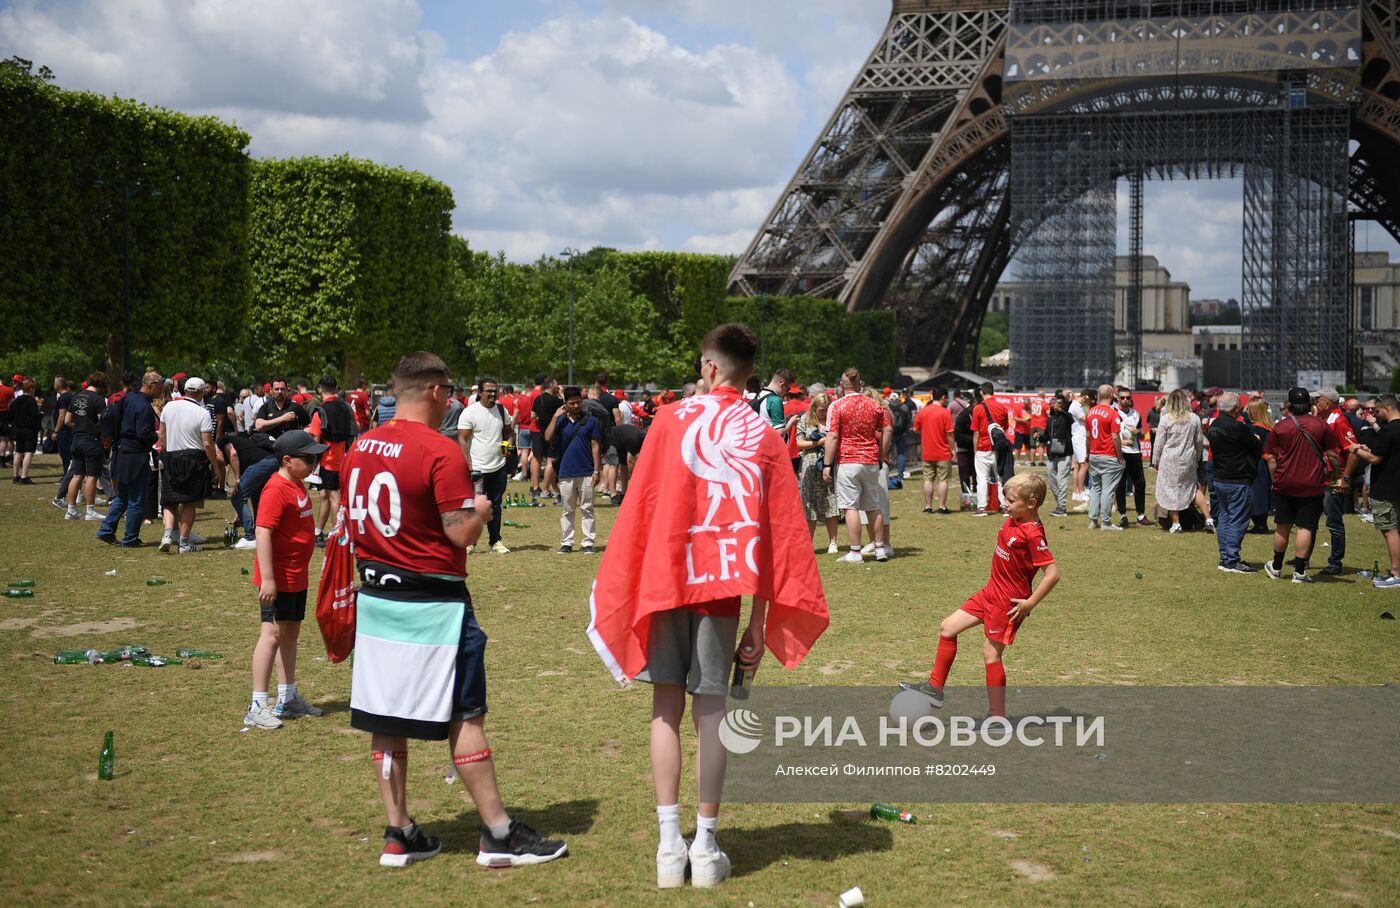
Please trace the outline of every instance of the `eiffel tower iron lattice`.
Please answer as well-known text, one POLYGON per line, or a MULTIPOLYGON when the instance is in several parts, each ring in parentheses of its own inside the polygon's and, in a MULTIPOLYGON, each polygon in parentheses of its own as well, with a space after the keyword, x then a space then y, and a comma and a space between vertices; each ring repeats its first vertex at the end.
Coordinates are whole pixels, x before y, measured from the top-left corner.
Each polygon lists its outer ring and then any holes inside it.
POLYGON ((901 363, 935 368, 973 366, 980 326, 995 285, 1014 258, 1046 281, 1057 282, 1052 260, 1087 280, 1071 315, 1061 287, 1059 317, 1029 311, 1013 334, 1078 344, 1078 359, 1023 368, 1013 377, 1028 383, 1059 382, 1072 364, 1083 377, 1112 375, 1111 260, 1104 267, 1105 200, 1119 177, 1242 176, 1245 187, 1245 348, 1269 354, 1250 378, 1265 384, 1289 383, 1292 369, 1344 369, 1347 314, 1346 214, 1376 221, 1400 241, 1400 0, 909 0, 893 0, 890 20, 875 47, 731 274, 731 292, 836 298, 853 310, 883 307, 897 311, 901 363), (1061 166, 1049 156, 1017 162, 1013 132, 1049 128, 1038 118, 1054 118, 1064 126, 1054 139, 1112 159, 1091 168, 1061 166), (1234 118, 1256 122, 1268 112, 1270 134, 1295 144, 1296 169, 1266 172, 1234 118), (1214 124, 1204 155, 1152 157, 1173 130, 1189 129, 1187 112, 1214 124), (1140 151, 1106 150, 1081 135, 1086 126, 1147 146, 1140 151), (1027 166, 1059 170, 1060 185, 1028 198, 1012 190, 1037 184, 1027 166), (1082 334, 1085 318, 1110 318, 1106 345, 1100 329, 1082 334), (1071 234, 1081 236, 1078 254, 1053 247, 1071 234), (1280 348, 1280 334, 1317 336, 1280 348))

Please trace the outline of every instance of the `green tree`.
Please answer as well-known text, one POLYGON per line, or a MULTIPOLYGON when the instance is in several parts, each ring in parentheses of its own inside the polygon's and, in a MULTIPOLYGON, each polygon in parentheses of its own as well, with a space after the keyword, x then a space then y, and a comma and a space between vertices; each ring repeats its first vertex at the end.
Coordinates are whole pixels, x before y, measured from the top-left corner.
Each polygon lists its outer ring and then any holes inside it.
POLYGON ((1009 348, 1009 318, 1007 312, 993 311, 988 311, 984 318, 979 339, 978 350, 978 359, 989 357, 1009 348))

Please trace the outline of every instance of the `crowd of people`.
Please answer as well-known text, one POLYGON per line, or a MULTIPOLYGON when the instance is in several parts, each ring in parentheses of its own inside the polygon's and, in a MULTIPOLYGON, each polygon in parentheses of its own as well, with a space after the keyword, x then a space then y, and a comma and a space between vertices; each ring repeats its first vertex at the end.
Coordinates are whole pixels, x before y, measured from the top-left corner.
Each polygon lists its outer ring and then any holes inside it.
POLYGON ((942 621, 930 680, 906 685, 940 707, 961 632, 982 625, 989 717, 1005 717, 1003 652, 1023 620, 1061 579, 1039 517, 1087 513, 1090 528, 1110 532, 1151 525, 1173 534, 1199 529, 1216 534, 1220 570, 1241 575, 1259 570, 1240 556, 1246 532, 1273 533, 1267 576, 1306 584, 1321 521, 1332 535, 1325 574, 1341 574, 1347 549, 1343 514, 1354 510, 1383 533, 1391 562, 1374 586, 1400 588, 1400 404, 1393 395, 1344 402, 1334 389, 1292 388, 1277 412, 1260 393, 1172 390, 1139 412, 1135 393, 1113 385, 1040 394, 999 394, 991 384, 965 390, 868 388, 857 369, 804 387, 784 368, 764 383, 751 375, 757 339, 742 325, 722 325, 701 344, 701 379, 674 393, 613 390, 603 371, 587 386, 564 386, 546 373, 521 390, 486 377, 459 388, 441 359, 426 351, 404 355, 385 389, 342 389, 334 376, 293 386, 282 376, 233 392, 216 380, 149 370, 112 388, 101 371, 80 382, 56 377, 49 396, 23 375, 0 387, 0 456, 24 485, 42 437, 59 453, 64 470, 52 501, 68 519, 100 522, 95 538, 110 545, 184 554, 201 550, 195 515, 213 499, 229 500, 228 547, 253 551, 260 622, 244 729, 266 729, 322 713, 296 689, 296 655, 315 548, 351 541, 359 578, 350 725, 367 732, 387 822, 380 864, 399 867, 435 856, 442 846, 408 816, 406 782, 409 739, 444 740, 482 818, 478 862, 489 867, 539 863, 563 856, 568 848, 511 817, 501 802, 486 732, 485 642, 466 588, 465 558, 475 549, 507 556, 500 512, 511 504, 559 509, 561 554, 598 551, 595 504, 640 495, 645 504, 620 511, 591 595, 589 637, 613 675, 653 685, 651 748, 659 827, 658 886, 716 885, 731 869, 715 838, 725 759, 716 735, 731 671, 753 671, 768 646, 788 668, 800 661, 829 620, 815 559, 823 526, 826 552, 845 565, 892 558, 890 494, 920 469, 924 520, 1003 515, 988 585, 942 621), (680 724, 688 692, 700 736, 696 839, 679 835, 680 724), (739 596, 754 596, 749 626, 739 635, 739 596), (160 520, 160 543, 142 540, 142 526, 160 520), (1154 509, 1149 516, 1147 466, 1155 468, 1154 509), (512 480, 529 490, 507 497, 512 480))

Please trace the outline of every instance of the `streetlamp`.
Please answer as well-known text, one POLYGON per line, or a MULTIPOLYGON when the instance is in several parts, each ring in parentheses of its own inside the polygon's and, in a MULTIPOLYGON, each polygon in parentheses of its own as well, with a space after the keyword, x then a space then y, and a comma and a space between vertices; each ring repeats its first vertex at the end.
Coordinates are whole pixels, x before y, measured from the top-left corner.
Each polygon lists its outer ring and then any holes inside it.
MULTIPOLYGON (((123 373, 131 372, 131 349, 132 345, 131 330, 130 269, 129 219, 130 202, 134 197, 144 194, 151 198, 160 198, 160 192, 150 188, 140 180, 133 182, 123 178, 120 184, 112 184, 121 193, 122 201, 123 273, 122 294, 123 322, 123 373)), ((93 182, 96 188, 105 188, 108 184, 100 178, 93 182)))
POLYGON ((559 254, 568 259, 569 281, 569 321, 567 382, 571 387, 574 382, 574 348, 575 326, 575 304, 574 271, 573 266, 575 257, 581 254, 578 250, 571 247, 567 247, 559 254))

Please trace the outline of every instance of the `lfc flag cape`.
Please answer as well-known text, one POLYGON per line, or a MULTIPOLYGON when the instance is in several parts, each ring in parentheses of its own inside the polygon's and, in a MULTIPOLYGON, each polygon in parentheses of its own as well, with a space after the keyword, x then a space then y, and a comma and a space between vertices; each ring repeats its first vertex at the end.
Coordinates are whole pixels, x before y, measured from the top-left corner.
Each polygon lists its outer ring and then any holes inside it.
POLYGON ((735 390, 726 388, 660 408, 649 430, 591 592, 588 636, 608 669, 624 686, 646 667, 651 616, 656 612, 743 595, 766 599, 766 646, 787 669, 798 665, 828 625, 828 610, 794 473, 784 442, 735 390))

